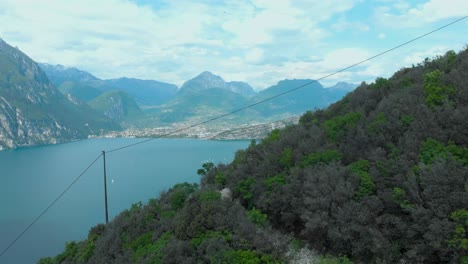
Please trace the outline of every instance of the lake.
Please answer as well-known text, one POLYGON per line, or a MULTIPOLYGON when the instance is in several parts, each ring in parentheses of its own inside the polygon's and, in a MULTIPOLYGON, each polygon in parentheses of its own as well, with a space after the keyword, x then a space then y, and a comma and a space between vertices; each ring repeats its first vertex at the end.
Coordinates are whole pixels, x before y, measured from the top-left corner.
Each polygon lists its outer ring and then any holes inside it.
MULTIPOLYGON (((91 139, 71 143, 20 149, 0 152, 0 253, 53 201, 79 176, 88 165, 100 155, 102 150, 109 150, 141 141, 142 139, 116 138, 112 139, 91 139)), ((151 198, 157 197, 161 191, 166 190, 178 182, 199 182, 199 177, 196 172, 204 161, 211 161, 215 163, 229 163, 237 150, 246 148, 250 141, 218 141, 187 139, 157 139, 129 148, 106 154, 109 215, 109 220, 138 201, 146 202, 151 198)), ((0 258, 0 263, 36 263, 41 257, 54 256, 63 250, 66 241, 81 240, 87 237, 88 231, 94 225, 105 222, 103 179, 103 163, 101 157, 53 207, 0 258)))

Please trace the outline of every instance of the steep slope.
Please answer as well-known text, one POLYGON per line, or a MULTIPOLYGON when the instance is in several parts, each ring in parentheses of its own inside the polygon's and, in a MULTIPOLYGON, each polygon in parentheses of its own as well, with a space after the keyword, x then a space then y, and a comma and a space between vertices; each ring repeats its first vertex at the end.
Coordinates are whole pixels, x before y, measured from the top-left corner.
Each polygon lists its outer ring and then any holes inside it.
POLYGON ((89 85, 71 81, 65 81, 59 86, 58 87, 59 91, 66 95, 67 94, 69 94, 78 99, 84 102, 88 102, 102 94, 102 92, 98 89, 89 85))
MULTIPOLYGON (((131 78, 121 78, 117 79, 104 80, 108 87, 112 87, 112 89, 117 89, 125 92, 129 95, 133 97, 138 104, 141 105, 151 106, 160 105, 168 101, 173 98, 176 94, 178 89, 176 85, 171 84, 152 80, 143 80, 131 78)), ((108 88, 102 90, 105 91, 110 89, 108 88)))
POLYGON ((320 251, 348 257, 359 262, 368 263, 463 263, 468 261, 465 243, 468 238, 468 188, 468 122, 468 49, 457 55, 453 52, 412 68, 402 69, 389 79, 379 78, 373 84, 363 84, 343 99, 326 109, 308 113, 302 116, 299 125, 272 132, 263 142, 238 153, 233 163, 204 179, 204 186, 227 187, 234 191, 233 196, 247 208, 255 208, 268 215, 269 220, 274 227, 286 233, 293 233, 299 239, 320 251), (224 183, 220 182, 217 175, 223 175, 224 183))
POLYGON ((88 107, 78 102, 72 102, 60 93, 49 81, 47 77, 37 64, 19 50, 12 47, 0 39, 0 149, 27 145, 46 144, 68 141, 68 140, 87 137, 91 129, 95 131, 120 129, 118 125, 93 111, 88 107))
POLYGON ((412 68, 402 69, 389 79, 378 78, 375 83, 360 85, 356 90, 326 109, 304 114, 297 125, 274 131, 258 145, 254 140, 247 150, 237 152, 234 161, 228 165, 205 164, 198 172, 202 177, 202 188, 181 183, 146 205, 137 204, 122 213, 109 224, 94 227, 85 241, 68 243, 65 252, 54 258, 43 259, 41 263, 79 262, 100 263, 157 262, 192 263, 197 262, 234 263, 256 263, 289 262, 296 259, 291 251, 300 252, 301 245, 312 247, 319 251, 343 256, 338 259, 321 258, 322 263, 351 263, 348 257, 360 263, 467 263, 466 243, 468 236, 468 132, 466 118, 468 114, 468 49, 457 55, 453 52, 412 68), (229 193, 225 188, 232 190, 233 202, 229 196, 223 200, 218 190, 225 194, 229 193), (296 241, 276 232, 280 230, 283 234, 294 234, 296 241))
POLYGON ((46 74, 50 81, 64 94, 69 94, 78 99, 85 102, 88 102, 100 95, 106 90, 111 90, 104 81, 85 71, 83 71, 73 67, 67 67, 60 65, 52 65, 44 63, 39 63, 39 65, 46 74))
POLYGON ((39 65, 46 74, 50 81, 57 87, 58 87, 65 82, 84 83, 98 82, 100 79, 89 73, 78 69, 73 67, 66 67, 62 65, 53 65, 45 63, 39 63, 39 65))
POLYGON ((124 92, 120 91, 110 91, 103 94, 92 100, 89 104, 92 108, 110 118, 116 121, 124 121, 128 122, 137 120, 144 117, 143 111, 141 110, 133 99, 133 98, 124 92))

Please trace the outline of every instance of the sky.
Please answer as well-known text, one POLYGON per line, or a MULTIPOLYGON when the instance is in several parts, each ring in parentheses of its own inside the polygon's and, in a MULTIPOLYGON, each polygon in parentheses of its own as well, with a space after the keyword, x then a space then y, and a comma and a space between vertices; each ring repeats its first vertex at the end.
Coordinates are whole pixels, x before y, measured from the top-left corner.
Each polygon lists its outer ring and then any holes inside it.
MULTIPOLYGON (((203 0, 152 1, 147 0, 0 0, 0 38, 19 49, 38 62, 75 67, 89 72, 102 79, 125 77, 156 80, 180 85, 204 71, 210 71, 229 81, 246 81, 257 90, 265 89, 283 79, 317 79, 391 48, 457 19, 468 15, 468 0, 419 0, 415 1, 383 0, 236 0, 229 1, 203 0)), ((320 81, 324 86, 330 86, 339 81, 356 83, 371 82, 377 77, 390 77, 395 71, 451 50, 460 51, 468 45, 468 18, 449 27, 373 60, 320 81)))

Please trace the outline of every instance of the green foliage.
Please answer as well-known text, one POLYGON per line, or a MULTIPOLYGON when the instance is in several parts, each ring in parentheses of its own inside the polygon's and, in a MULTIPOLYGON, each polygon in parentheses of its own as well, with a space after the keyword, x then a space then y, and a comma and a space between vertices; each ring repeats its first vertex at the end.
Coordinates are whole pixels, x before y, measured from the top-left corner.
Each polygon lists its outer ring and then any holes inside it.
POLYGON ((220 238, 225 241, 228 242, 232 240, 232 233, 225 231, 212 231, 210 230, 195 237, 190 240, 190 242, 193 246, 198 247, 204 242, 208 240, 213 239, 220 238))
POLYGON ((254 208, 246 213, 248 217, 251 221, 259 226, 263 227, 266 225, 267 219, 267 215, 262 213, 260 210, 254 208))
POLYGON ((66 259, 75 259, 76 255, 77 257, 78 249, 78 244, 74 241, 70 241, 72 242, 67 242, 65 247, 65 251, 57 256, 57 259, 59 263, 66 259))
POLYGON ((377 77, 374 84, 370 86, 370 88, 379 89, 387 88, 389 87, 391 83, 388 79, 381 77, 377 77))
POLYGON ((266 255, 260 256, 256 254, 256 253, 250 250, 238 250, 234 251, 228 251, 224 253, 224 259, 221 263, 234 264, 240 263, 247 264, 263 264, 263 263, 267 264, 280 263, 280 262, 274 260, 270 255, 266 255))
POLYGON ((278 175, 266 178, 265 183, 267 186, 269 191, 271 191, 276 187, 285 185, 286 183, 285 175, 282 173, 278 174, 278 175))
POLYGON ((215 183, 224 186, 226 182, 226 178, 224 174, 225 173, 219 172, 217 172, 215 176, 215 183))
POLYGON ((80 251, 78 255, 78 260, 85 263, 88 262, 88 261, 92 255, 95 249, 95 243, 98 238, 98 236, 96 235, 92 235, 94 236, 88 238, 84 243, 84 244, 80 249, 80 251))
POLYGON ((172 235, 169 231, 162 234, 160 238, 154 242, 152 240, 153 235, 152 232, 148 232, 137 238, 127 245, 133 250, 133 261, 138 262, 145 257, 149 257, 151 263, 161 263, 162 257, 163 257, 162 250, 167 244, 172 235))
POLYGON ((447 59, 447 63, 449 68, 452 69, 454 66, 457 56, 456 52, 452 50, 448 50, 450 51, 447 51, 445 55, 447 59))
POLYGON ((434 160, 438 158, 445 159, 447 158, 449 154, 451 155, 458 161, 465 166, 468 166, 468 148, 460 147, 451 142, 447 147, 441 142, 431 138, 429 138, 422 143, 420 151, 420 158, 423 163, 427 165, 432 164, 434 160))
POLYGON ((440 79, 443 74, 439 69, 434 71, 430 72, 425 75, 424 84, 424 90, 426 94, 426 98, 425 101, 428 106, 433 107, 441 105, 447 102, 453 98, 456 94, 456 90, 453 86, 447 85, 443 85, 440 79))
POLYGON ((211 162, 206 162, 202 164, 202 168, 197 170, 197 174, 201 176, 205 176, 210 170, 214 168, 214 164, 211 162))
POLYGON ((221 193, 217 191, 213 191, 211 190, 209 191, 205 191, 200 194, 200 200, 204 202, 209 201, 217 201, 221 200, 221 193))
POLYGON ((308 166, 313 166, 321 163, 325 164, 329 164, 332 162, 341 160, 342 156, 338 151, 334 150, 324 150, 326 151, 321 151, 312 153, 307 156, 299 163, 299 167, 304 168, 308 166))
POLYGON ((439 158, 446 158, 447 153, 444 144, 434 139, 430 138, 425 141, 422 144, 420 152, 420 158, 423 163, 427 165, 432 163, 434 159, 439 158))
POLYGON ((405 78, 404 78, 401 84, 401 87, 404 88, 410 88, 412 86, 413 82, 407 77, 405 78))
POLYGON ((323 256, 321 256, 318 263, 321 264, 353 264, 353 262, 347 257, 346 256, 340 257, 323 256))
POLYGON ((312 111, 308 111, 302 115, 299 120, 299 124, 304 125, 308 125, 312 123, 314 124, 318 124, 318 120, 312 111))
POLYGON ((235 190, 235 191, 239 193, 240 197, 247 203, 249 209, 251 207, 252 203, 253 196, 252 189, 251 189, 255 183, 255 180, 251 177, 249 177, 245 179, 240 181, 239 182, 235 190))
POLYGON ((177 210, 183 207, 188 196, 188 194, 183 190, 176 190, 172 195, 171 202, 171 206, 173 210, 177 210))
POLYGON ((403 115, 400 117, 400 121, 401 121, 403 125, 407 127, 411 125, 411 124, 414 120, 414 116, 410 115, 403 115))
POLYGON ((380 112, 372 122, 367 126, 367 131, 368 129, 369 133, 376 133, 381 127, 387 123, 387 119, 384 113, 382 112, 380 112))
POLYGON ((359 160, 349 165, 351 169, 355 174, 359 176, 360 180, 359 188, 357 194, 356 192, 356 197, 359 199, 374 194, 376 190, 376 186, 368 172, 370 168, 370 163, 366 160, 359 160))
POLYGON ((454 211, 450 216, 450 217, 456 224, 455 228, 451 235, 451 239, 449 240, 449 244, 450 246, 460 250, 464 250, 464 251, 468 250, 468 210, 464 209, 459 209, 461 210, 454 211))
POLYGON ((389 143, 386 145, 389 150, 388 151, 388 157, 392 160, 397 160, 401 153, 401 150, 393 144, 391 143, 389 143))
POLYGON ((293 239, 290 244, 292 249, 294 252, 298 252, 303 246, 303 244, 301 240, 297 239, 293 239))
POLYGON ((185 205, 185 202, 189 195, 193 193, 197 190, 198 190, 198 184, 195 183, 193 184, 185 182, 185 183, 176 184, 171 188, 169 197, 170 197, 171 208, 174 210, 177 210, 181 208, 185 205))
POLYGON ((270 132, 269 136, 264 139, 263 142, 267 142, 265 143, 276 141, 280 139, 280 131, 279 129, 275 129, 270 132))
POLYGON ((333 141, 336 141, 341 132, 347 129, 354 127, 362 117, 362 114, 357 112, 350 112, 346 114, 341 116, 337 116, 326 121, 323 124, 325 128, 327 136, 333 141))
POLYGON ((399 204, 401 208, 405 209, 409 209, 413 208, 413 207, 409 201, 407 199, 406 191, 403 189, 398 187, 394 187, 396 188, 393 188, 393 193, 392 191, 394 201, 398 204, 399 204))
POLYGON ((280 165, 284 168, 291 168, 294 164, 294 162, 292 150, 291 148, 285 148, 282 153, 279 161, 280 165))

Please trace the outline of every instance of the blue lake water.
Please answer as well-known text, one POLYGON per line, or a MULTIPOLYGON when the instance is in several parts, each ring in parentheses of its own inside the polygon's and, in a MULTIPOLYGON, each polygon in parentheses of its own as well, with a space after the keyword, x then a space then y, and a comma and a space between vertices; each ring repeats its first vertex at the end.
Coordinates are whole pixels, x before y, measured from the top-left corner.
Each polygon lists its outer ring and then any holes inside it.
MULTIPOLYGON (((121 139, 93 139, 64 144, 21 149, 0 152, 0 253, 59 195, 76 179, 88 165, 100 155, 102 150, 107 150, 138 142, 143 139, 121 139)), ((249 141, 216 141, 185 139, 156 139, 130 148, 106 154, 108 190, 109 218, 113 219, 118 213, 139 201, 145 202, 158 196, 160 192, 180 182, 199 182, 199 177, 195 171, 201 167, 202 162, 209 160, 215 163, 227 163, 232 161, 236 150, 248 147, 249 141)), ((54 206, 21 237, 0 259, 0 263, 36 263, 40 257, 54 256, 63 250, 66 241, 81 240, 87 237, 88 231, 94 225, 105 222, 103 179, 103 162, 100 158, 54 206)))

